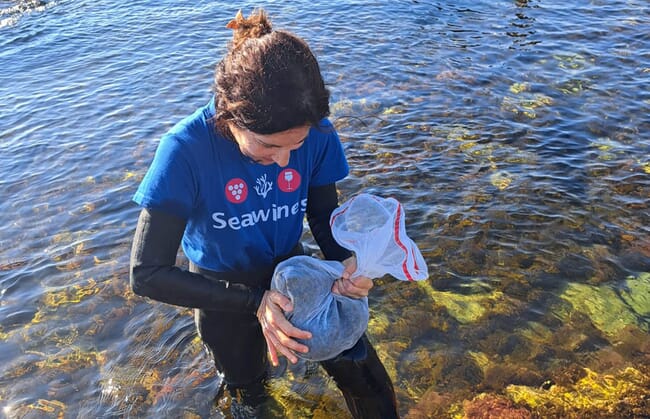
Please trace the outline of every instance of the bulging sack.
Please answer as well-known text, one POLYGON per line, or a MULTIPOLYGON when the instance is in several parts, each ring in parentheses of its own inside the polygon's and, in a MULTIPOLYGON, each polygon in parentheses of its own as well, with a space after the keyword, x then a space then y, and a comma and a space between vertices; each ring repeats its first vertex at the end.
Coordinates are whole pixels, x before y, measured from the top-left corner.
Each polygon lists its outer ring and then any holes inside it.
POLYGON ((294 310, 285 314, 287 319, 298 328, 312 333, 312 339, 297 340, 310 348, 308 353, 296 353, 301 358, 314 361, 320 361, 333 358, 345 350, 351 348, 365 332, 369 319, 368 302, 367 298, 355 299, 331 293, 332 284, 342 275, 344 268, 342 263, 334 261, 326 261, 308 256, 294 256, 277 265, 271 283, 271 288, 288 297, 294 305, 294 310))
MULTIPOLYGON (((295 327, 312 332, 312 338, 299 341, 309 347, 309 353, 296 355, 302 358, 315 361, 331 359, 354 345, 366 330, 369 318, 367 298, 355 299, 331 293, 331 288, 334 282, 341 277, 344 267, 340 262, 322 260, 307 256, 295 256, 277 265, 270 287, 291 299, 295 310, 284 314, 295 327)), ((403 208, 399 202, 392 198, 383 198, 368 194, 360 194, 348 200, 333 212, 330 219, 333 236, 340 245, 354 252, 357 259, 357 270, 351 277, 364 276, 375 279, 389 274, 400 280, 411 281, 426 279, 428 275, 427 266, 417 246, 406 234, 403 208)))

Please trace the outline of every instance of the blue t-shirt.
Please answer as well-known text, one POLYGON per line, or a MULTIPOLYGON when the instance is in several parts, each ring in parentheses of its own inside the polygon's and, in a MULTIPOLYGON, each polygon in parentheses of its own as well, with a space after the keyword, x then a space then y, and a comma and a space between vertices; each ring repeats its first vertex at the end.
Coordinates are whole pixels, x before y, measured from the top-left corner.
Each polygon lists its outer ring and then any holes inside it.
POLYGON ((142 207, 167 211, 188 221, 181 244, 185 255, 198 266, 215 271, 235 271, 250 270, 263 265, 271 264, 274 258, 287 254, 293 249, 302 235, 308 188, 333 183, 347 176, 349 170, 339 138, 330 121, 323 119, 319 128, 311 128, 307 138, 301 147, 291 152, 289 164, 283 168, 276 164, 264 165, 256 163, 241 153, 236 143, 218 134, 210 120, 214 115, 214 99, 209 104, 199 109, 172 128, 161 140, 152 163, 133 198, 142 207))

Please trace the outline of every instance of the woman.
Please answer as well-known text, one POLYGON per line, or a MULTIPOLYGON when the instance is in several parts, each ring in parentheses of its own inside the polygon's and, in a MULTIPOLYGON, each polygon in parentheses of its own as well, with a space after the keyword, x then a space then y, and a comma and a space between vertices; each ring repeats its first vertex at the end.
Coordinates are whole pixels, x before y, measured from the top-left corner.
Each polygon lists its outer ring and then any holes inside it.
MULTIPOLYGON (((131 253, 131 282, 134 293, 167 303, 195 309, 198 332, 208 347, 230 393, 254 415, 262 414, 268 359, 277 366, 280 354, 297 363, 296 353, 309 351, 295 339, 310 339, 310 334, 291 325, 283 314, 292 310, 289 298, 269 289, 273 268, 284 259, 302 253, 301 238, 305 213, 314 237, 326 258, 344 262, 346 269, 331 291, 354 298, 365 297, 373 283, 366 277, 350 277, 356 268, 356 257, 335 242, 328 223, 331 212, 339 205, 335 183, 348 175, 348 167, 339 138, 329 120, 329 96, 316 59, 305 42, 291 33, 273 30, 264 10, 245 18, 240 13, 226 26, 235 32, 228 51, 216 69, 214 99, 181 122, 163 137, 150 167, 133 199, 142 207, 131 253), (179 243, 190 262, 189 272, 174 265, 179 243)), ((321 365, 336 380, 354 417, 397 417, 394 391, 390 379, 365 335, 353 348, 321 365)))

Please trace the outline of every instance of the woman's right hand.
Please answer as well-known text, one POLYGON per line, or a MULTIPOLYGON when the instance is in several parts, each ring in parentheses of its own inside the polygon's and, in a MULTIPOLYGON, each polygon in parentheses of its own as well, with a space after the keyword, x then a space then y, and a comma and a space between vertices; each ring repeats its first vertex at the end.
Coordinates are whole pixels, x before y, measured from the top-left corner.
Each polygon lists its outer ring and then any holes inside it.
POLYGON ((274 367, 279 364, 278 357, 278 353, 282 354, 291 362, 295 364, 298 360, 295 352, 305 353, 309 350, 307 346, 300 343, 293 339, 307 339, 311 338, 311 333, 294 327, 286 318, 283 313, 293 311, 293 306, 290 299, 276 291, 270 290, 266 290, 256 314, 261 326, 266 341, 271 361, 274 367))

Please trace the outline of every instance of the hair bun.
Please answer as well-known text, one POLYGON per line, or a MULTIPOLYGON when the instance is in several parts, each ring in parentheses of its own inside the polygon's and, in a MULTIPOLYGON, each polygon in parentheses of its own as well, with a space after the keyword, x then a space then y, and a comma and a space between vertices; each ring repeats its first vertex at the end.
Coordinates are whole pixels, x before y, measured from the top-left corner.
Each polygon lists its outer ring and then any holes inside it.
POLYGON ((240 9, 234 19, 229 22, 225 27, 233 30, 233 48, 236 48, 248 39, 251 38, 259 38, 271 32, 272 32, 272 27, 265 11, 261 9, 260 10, 256 10, 247 18, 245 18, 240 9))

